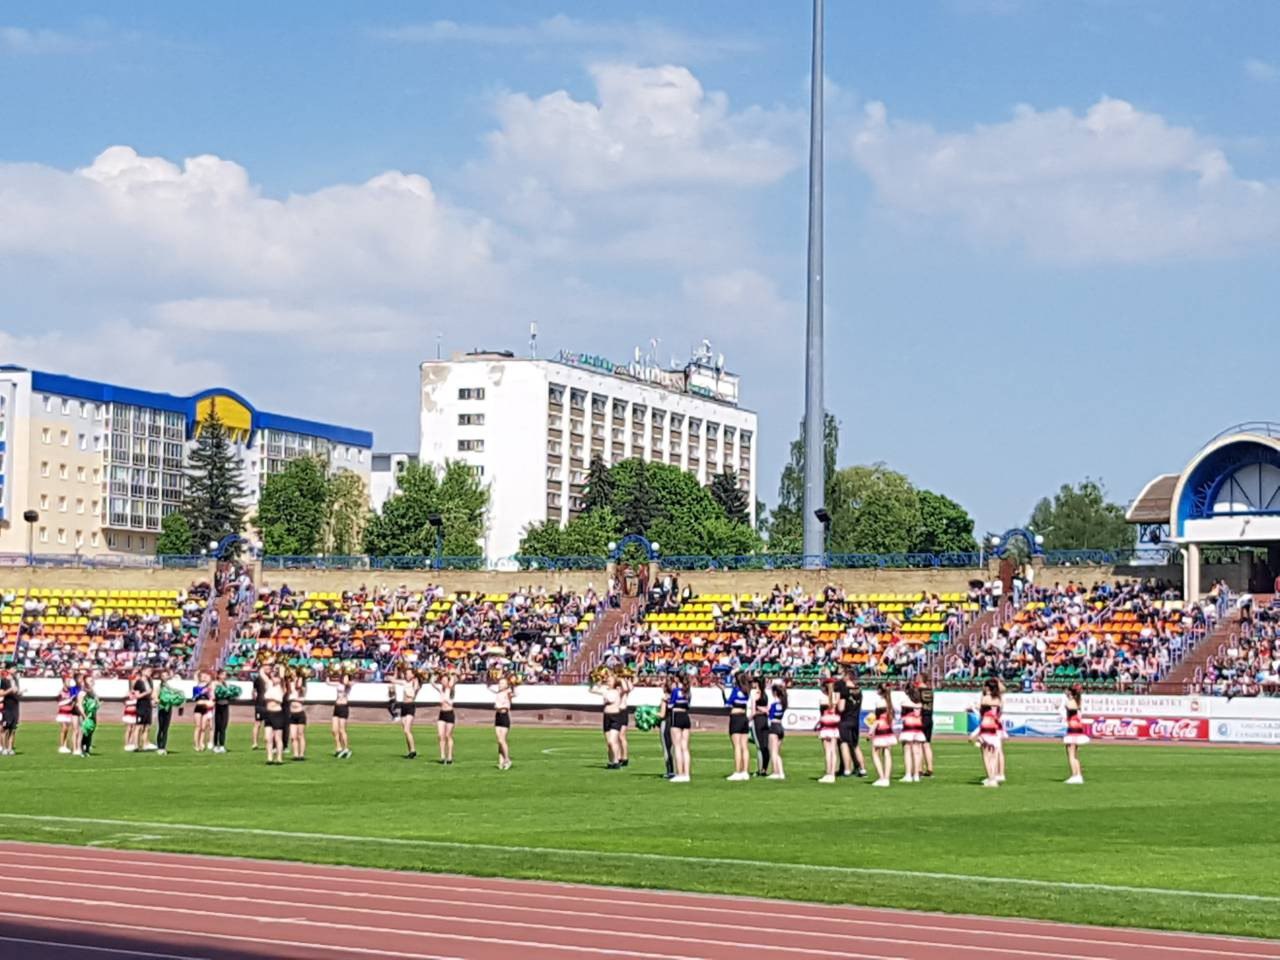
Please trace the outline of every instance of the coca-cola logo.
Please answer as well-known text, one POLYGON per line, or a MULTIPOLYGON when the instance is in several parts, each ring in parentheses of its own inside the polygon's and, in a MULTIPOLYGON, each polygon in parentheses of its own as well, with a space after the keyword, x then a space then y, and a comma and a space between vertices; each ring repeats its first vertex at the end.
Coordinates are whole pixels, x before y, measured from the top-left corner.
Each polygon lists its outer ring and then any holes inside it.
POLYGON ((1202 725, 1199 721, 1191 719, 1158 719, 1151 722, 1149 726, 1150 737, 1157 739, 1184 740, 1200 739, 1202 725))
POLYGON ((1148 718, 1124 716, 1098 716, 1088 720, 1088 728, 1091 736, 1103 739, 1144 739, 1173 741, 1202 740, 1208 737, 1207 720, 1191 718, 1148 718))
POLYGON ((1123 739, 1140 739, 1147 722, 1141 719, 1113 717, 1095 717, 1091 722, 1091 735, 1095 737, 1123 739))

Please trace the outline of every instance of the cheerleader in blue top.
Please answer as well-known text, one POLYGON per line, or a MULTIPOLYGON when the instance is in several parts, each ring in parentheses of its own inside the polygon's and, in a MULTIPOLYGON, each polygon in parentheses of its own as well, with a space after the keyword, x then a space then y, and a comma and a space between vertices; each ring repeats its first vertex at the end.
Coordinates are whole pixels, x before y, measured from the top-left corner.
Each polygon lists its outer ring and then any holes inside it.
POLYGON ((768 778, 775 780, 785 780, 785 774, 782 755, 782 744, 785 734, 783 719, 787 709, 787 690, 784 682, 780 679, 772 683, 768 712, 768 737, 771 768, 768 778))
POLYGON ((729 732, 733 747, 734 761, 734 772, 725 779, 739 782, 750 780, 750 750, 749 745, 750 723, 747 713, 747 708, 750 697, 748 680, 744 672, 740 672, 734 676, 733 685, 722 692, 725 703, 729 710, 729 732))
POLYGON ((691 700, 690 693, 690 681, 686 678, 677 677, 671 685, 667 697, 667 708, 669 716, 674 774, 671 778, 672 783, 690 783, 690 754, 689 743, 691 724, 689 709, 691 700))

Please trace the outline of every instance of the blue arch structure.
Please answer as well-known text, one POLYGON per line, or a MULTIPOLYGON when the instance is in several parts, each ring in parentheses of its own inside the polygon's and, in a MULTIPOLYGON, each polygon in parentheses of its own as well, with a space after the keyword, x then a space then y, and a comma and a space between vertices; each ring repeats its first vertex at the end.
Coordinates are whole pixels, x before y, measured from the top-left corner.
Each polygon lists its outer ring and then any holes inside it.
POLYGON ((1248 468, 1255 466, 1274 466, 1280 469, 1280 451, 1270 445, 1252 440, 1242 440, 1238 442, 1228 443, 1211 451, 1195 465, 1183 486, 1177 507, 1177 534, 1181 535, 1188 520, 1206 519, 1217 516, 1280 516, 1280 498, 1263 496, 1253 509, 1242 511, 1215 511, 1215 503, 1225 487, 1231 484, 1241 488, 1241 493, 1248 494, 1249 474, 1248 468))
POLYGON ((1037 543, 1035 534, 1024 528, 1011 528, 1003 534, 992 552, 997 557, 1003 557, 1008 550, 1012 541, 1017 538, 1024 539, 1032 556, 1038 556, 1043 554, 1043 548, 1037 543))
POLYGON ((629 534, 620 539, 611 553, 610 558, 615 561, 619 560, 627 547, 637 543, 644 549, 648 561, 653 561, 657 559, 657 551, 652 543, 645 537, 639 534, 629 534))
POLYGON ((232 533, 225 536, 219 541, 213 552, 213 556, 217 559, 222 559, 230 549, 237 543, 249 544, 249 541, 239 534, 232 533))

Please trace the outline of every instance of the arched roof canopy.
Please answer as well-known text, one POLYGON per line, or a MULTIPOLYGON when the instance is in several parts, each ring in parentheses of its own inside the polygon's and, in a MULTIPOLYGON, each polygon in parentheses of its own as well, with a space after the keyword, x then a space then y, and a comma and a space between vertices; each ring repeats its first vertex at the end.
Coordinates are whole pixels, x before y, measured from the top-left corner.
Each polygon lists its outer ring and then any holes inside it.
POLYGON ((1199 452, 1181 474, 1171 500, 1170 526, 1175 537, 1194 542, 1256 542, 1280 539, 1280 437, 1261 432, 1221 435, 1199 452))

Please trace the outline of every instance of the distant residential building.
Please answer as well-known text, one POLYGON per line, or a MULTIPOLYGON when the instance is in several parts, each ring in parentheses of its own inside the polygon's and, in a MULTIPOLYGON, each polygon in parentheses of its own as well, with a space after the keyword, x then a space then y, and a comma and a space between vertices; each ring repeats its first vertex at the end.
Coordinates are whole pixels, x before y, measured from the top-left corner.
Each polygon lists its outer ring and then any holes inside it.
POLYGON ((395 453, 375 453, 372 458, 372 470, 369 484, 371 505, 374 511, 380 512, 386 502, 397 489, 397 479, 409 463, 418 463, 418 455, 411 453, 397 452, 395 453))

